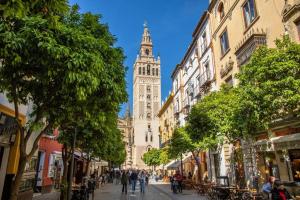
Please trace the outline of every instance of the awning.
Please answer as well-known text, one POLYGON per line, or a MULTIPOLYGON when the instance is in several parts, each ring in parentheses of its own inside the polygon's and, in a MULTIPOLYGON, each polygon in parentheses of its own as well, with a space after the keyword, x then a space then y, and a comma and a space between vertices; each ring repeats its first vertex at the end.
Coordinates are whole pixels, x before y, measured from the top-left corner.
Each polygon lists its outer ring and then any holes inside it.
MULTIPOLYGON (((176 169, 180 168, 181 162, 181 160, 172 160, 172 161, 168 163, 165 167, 165 168, 169 170, 176 169)), ((187 155, 183 157, 182 162, 185 163, 187 161, 189 161, 192 154, 190 153, 187 154, 187 155)))
POLYGON ((255 145, 258 151, 271 151, 287 149, 295 149, 300 148, 300 133, 295 133, 297 134, 294 134, 283 136, 274 137, 269 139, 265 139, 257 141, 254 145, 255 145))
POLYGON ((274 143, 289 142, 293 142, 299 140, 300 140, 300 133, 297 133, 295 134, 288 135, 284 136, 280 136, 269 139, 274 143))
POLYGON ((167 167, 168 170, 175 170, 179 168, 180 168, 181 162, 182 161, 178 160, 174 162, 168 166, 167 167))

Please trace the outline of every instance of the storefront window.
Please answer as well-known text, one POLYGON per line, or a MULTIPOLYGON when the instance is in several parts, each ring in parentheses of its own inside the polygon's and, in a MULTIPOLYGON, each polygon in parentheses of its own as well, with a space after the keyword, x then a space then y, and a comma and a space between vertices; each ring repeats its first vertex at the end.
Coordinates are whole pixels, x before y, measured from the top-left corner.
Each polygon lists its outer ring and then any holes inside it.
POLYGON ((267 153, 266 154, 265 160, 266 162, 267 172, 268 172, 270 176, 274 176, 276 179, 280 179, 280 177, 279 168, 276 160, 275 153, 273 152, 269 152, 267 153))
POLYGON ((294 181, 299 182, 300 182, 300 149, 296 150, 290 150, 289 153, 290 159, 291 161, 292 173, 294 181))

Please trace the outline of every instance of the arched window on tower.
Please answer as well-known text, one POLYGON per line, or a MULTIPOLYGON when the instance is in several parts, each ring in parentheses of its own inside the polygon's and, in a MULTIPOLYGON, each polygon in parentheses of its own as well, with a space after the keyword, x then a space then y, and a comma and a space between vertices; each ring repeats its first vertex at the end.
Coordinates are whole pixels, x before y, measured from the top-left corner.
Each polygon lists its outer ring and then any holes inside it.
POLYGON ((151 68, 150 70, 150 65, 147 65, 147 75, 150 75, 151 70, 150 72, 151 68))
POLYGON ((139 67, 139 75, 141 75, 141 67, 139 67))
POLYGON ((151 113, 147 113, 147 119, 150 120, 151 118, 151 113))
POLYGON ((143 75, 145 75, 145 67, 143 67, 143 75))
POLYGON ((145 141, 148 142, 148 133, 146 133, 145 137, 145 141))
POLYGON ((152 76, 155 76, 155 70, 156 69, 152 68, 152 76))
POLYGON ((153 135, 151 133, 150 138, 150 142, 154 141, 153 140, 153 135))
POLYGON ((156 76, 158 76, 158 68, 156 68, 156 76))

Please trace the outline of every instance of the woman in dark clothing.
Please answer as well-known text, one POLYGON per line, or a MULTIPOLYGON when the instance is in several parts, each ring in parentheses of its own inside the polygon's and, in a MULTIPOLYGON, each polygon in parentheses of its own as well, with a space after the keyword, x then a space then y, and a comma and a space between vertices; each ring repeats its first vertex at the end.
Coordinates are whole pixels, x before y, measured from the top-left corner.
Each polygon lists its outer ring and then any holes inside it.
POLYGON ((275 183, 276 187, 273 188, 271 192, 272 198, 272 200, 289 200, 294 199, 284 187, 285 186, 281 183, 275 183))
POLYGON ((127 194, 127 190, 128 180, 128 175, 124 170, 121 176, 122 191, 123 194, 125 190, 125 194, 127 194))

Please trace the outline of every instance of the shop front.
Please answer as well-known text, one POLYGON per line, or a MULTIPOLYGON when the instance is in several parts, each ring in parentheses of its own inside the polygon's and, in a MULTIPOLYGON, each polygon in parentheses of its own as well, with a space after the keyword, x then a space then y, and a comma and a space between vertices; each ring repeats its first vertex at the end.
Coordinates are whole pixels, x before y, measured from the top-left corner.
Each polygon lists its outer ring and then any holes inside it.
POLYGON ((257 155, 257 168, 259 179, 260 186, 267 180, 269 176, 273 176, 280 181, 284 182, 288 189, 293 193, 298 193, 294 191, 300 191, 300 137, 300 133, 292 133, 294 134, 289 134, 275 137, 268 139, 261 140, 256 143, 257 155))
POLYGON ((10 148, 14 141, 16 135, 17 129, 17 125, 14 118, 0 111, 0 175, 1 173, 0 180, 0 194, 3 194, 3 190, 5 181, 5 176, 7 168, 9 157, 10 148))

